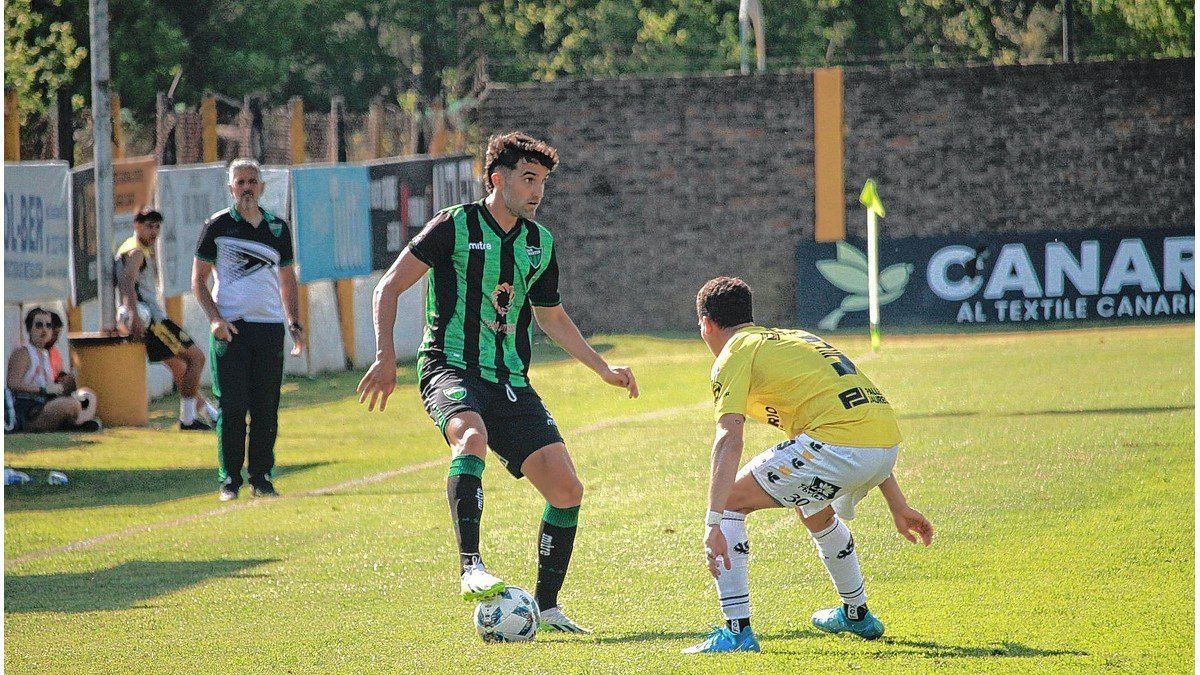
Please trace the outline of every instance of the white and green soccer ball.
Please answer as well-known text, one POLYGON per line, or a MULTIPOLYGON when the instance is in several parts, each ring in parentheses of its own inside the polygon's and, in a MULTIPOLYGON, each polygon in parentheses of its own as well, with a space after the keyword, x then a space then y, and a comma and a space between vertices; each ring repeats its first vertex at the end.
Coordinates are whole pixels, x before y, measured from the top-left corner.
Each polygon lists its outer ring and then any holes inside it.
POLYGON ((477 631, 485 643, 506 642, 521 642, 534 640, 540 619, 540 610, 534 597, 523 589, 509 585, 502 593, 479 603, 474 612, 474 621, 477 631))

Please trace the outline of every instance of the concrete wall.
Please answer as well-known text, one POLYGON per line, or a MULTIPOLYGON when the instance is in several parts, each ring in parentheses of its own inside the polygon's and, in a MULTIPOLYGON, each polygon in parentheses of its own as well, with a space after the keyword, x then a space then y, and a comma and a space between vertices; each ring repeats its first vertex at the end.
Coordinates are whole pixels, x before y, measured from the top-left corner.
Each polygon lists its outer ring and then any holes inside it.
MULTIPOLYGON (((538 216, 558 240, 565 304, 586 332, 693 328, 695 293, 704 280, 723 273, 746 278, 756 289, 756 320, 773 325, 794 323, 796 243, 813 238, 813 121, 811 71, 778 74, 624 78, 490 87, 477 116, 486 133, 522 128, 559 147, 561 162, 538 216)), ((860 236, 866 228, 856 196, 867 176, 877 180, 889 212, 883 228, 891 236, 990 231, 1076 230, 1108 226, 1190 226, 1194 221, 1194 82, 1192 59, 1034 66, 872 69, 851 67, 844 72, 847 233, 860 236)))

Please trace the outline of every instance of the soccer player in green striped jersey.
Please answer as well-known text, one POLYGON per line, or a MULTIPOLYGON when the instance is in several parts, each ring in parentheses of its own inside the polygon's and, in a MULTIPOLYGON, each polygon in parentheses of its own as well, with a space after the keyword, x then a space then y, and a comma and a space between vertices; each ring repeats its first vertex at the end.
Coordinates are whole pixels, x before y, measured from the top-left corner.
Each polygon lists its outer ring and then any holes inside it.
POLYGON ((549 175, 558 162, 556 149, 521 132, 490 137, 485 159, 488 194, 482 201, 445 208, 416 235, 376 286, 372 303, 377 345, 376 360, 359 384, 360 401, 383 410, 397 380, 393 334, 398 296, 424 276, 428 279, 425 330, 418 360, 419 385, 426 409, 453 452, 446 489, 460 554, 460 588, 463 599, 476 600, 499 594, 506 585, 484 567, 478 542, 484 500, 481 479, 488 447, 516 479, 526 475, 547 501, 538 538, 538 574, 535 595, 541 609, 541 628, 569 632, 590 632, 564 615, 558 600, 572 552, 583 489, 556 423, 528 381, 533 319, 561 347, 611 385, 625 388, 632 398, 639 393, 631 368, 610 365, 586 343, 564 308, 558 290, 557 248, 551 231, 533 220, 549 175))

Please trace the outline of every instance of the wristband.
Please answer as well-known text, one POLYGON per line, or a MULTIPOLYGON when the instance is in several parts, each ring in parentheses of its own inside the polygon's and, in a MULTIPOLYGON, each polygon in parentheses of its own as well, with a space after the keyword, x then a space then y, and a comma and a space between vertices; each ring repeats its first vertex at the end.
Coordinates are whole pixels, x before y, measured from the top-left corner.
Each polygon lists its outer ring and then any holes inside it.
POLYGON ((723 515, 719 512, 709 510, 707 513, 705 523, 707 527, 719 526, 723 515))

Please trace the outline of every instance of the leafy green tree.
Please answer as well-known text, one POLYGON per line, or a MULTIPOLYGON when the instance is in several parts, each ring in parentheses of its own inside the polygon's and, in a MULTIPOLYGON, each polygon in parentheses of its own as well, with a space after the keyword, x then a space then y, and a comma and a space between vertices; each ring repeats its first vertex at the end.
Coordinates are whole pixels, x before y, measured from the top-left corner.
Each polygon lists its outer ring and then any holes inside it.
MULTIPOLYGON (((54 92, 73 81, 85 58, 87 51, 78 41, 89 39, 86 31, 80 39, 70 21, 55 20, 53 12, 36 11, 31 0, 7 0, 4 9, 4 31, 5 53, 4 76, 6 89, 12 87, 17 93, 19 114, 23 122, 31 116, 44 116, 52 104, 54 92)), ((51 10, 61 8, 63 0, 52 0, 48 3, 51 10)))

